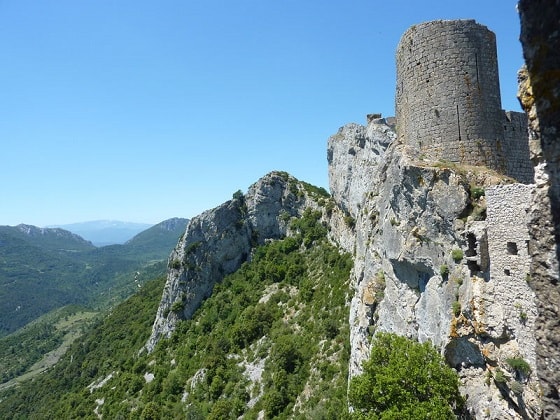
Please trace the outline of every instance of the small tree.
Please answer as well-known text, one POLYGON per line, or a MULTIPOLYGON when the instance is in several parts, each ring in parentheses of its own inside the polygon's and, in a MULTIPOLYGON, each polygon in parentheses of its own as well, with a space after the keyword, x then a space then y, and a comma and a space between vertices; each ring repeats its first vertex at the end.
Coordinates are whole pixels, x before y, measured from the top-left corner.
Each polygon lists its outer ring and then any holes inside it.
POLYGON ((445 364, 444 360, 431 343, 420 343, 390 333, 378 333, 374 339, 370 359, 364 363, 364 373, 352 379, 349 390, 349 402, 354 408, 353 418, 360 419, 442 419, 455 418, 454 411, 462 409, 463 399, 459 392, 459 381, 456 372, 445 364))

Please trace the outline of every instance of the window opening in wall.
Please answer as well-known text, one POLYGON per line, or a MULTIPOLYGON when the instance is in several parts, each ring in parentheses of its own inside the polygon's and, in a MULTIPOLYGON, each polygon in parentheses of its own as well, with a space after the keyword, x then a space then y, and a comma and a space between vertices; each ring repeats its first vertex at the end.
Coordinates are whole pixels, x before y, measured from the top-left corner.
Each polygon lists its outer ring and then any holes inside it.
POLYGON ((477 254, 477 240, 475 234, 471 232, 469 232, 466 237, 467 241, 468 247, 464 255, 467 257, 467 266, 469 269, 472 277, 475 275, 482 270, 478 263, 476 258, 477 254))
POLYGON ((465 254, 468 257, 476 256, 477 254, 476 250, 477 246, 477 240, 475 234, 471 232, 467 232, 467 238, 468 248, 465 254))
POLYGON ((514 242, 507 242, 507 248, 508 254, 513 255, 518 255, 518 251, 517 244, 514 242))

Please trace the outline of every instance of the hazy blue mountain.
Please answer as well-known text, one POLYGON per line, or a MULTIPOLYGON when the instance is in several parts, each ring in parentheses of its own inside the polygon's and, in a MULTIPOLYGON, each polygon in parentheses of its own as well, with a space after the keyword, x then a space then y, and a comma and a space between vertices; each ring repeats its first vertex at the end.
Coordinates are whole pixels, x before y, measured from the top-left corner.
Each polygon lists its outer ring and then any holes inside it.
POLYGON ((116 244, 122 244, 129 240, 139 233, 153 226, 149 224, 107 220, 98 220, 62 225, 54 226, 70 231, 90 241, 97 246, 102 246, 116 244))

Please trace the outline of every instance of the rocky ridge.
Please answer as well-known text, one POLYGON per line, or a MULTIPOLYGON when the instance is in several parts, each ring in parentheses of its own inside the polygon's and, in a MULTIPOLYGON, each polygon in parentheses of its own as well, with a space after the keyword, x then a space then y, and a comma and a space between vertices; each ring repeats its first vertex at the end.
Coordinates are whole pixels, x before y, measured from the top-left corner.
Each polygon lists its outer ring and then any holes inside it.
POLYGON ((325 200, 326 193, 299 181, 284 172, 272 172, 262 178, 250 187, 244 196, 240 191, 235 193, 233 199, 190 220, 185 233, 169 257, 167 279, 154 324, 152 334, 146 346, 147 351, 151 352, 161 337, 169 337, 179 320, 189 318, 200 305, 202 301, 210 295, 214 285, 222 280, 224 276, 237 270, 242 263, 250 259, 252 249, 268 240, 281 238, 288 234, 289 218, 296 216, 301 216, 306 208, 317 208, 320 200, 325 200))

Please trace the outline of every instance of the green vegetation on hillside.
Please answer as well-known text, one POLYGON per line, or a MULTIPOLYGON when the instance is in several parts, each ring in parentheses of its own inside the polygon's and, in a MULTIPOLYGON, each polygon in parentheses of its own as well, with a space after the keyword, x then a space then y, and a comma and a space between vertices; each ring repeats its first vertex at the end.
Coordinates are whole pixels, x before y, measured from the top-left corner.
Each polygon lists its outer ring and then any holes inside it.
POLYGON ((348 280, 351 263, 350 256, 340 254, 326 239, 327 228, 320 223, 320 213, 308 210, 303 217, 292 221, 294 236, 271 242, 255 250, 252 260, 235 273, 226 277, 190 320, 181 321, 171 337, 160 342, 152 354, 138 354, 148 337, 161 293, 162 282, 148 283, 141 292, 118 307, 89 334, 71 347, 64 358, 50 371, 34 381, 0 394, 0 413, 11 413, 9 418, 97 418, 94 409, 105 418, 236 418, 242 414, 250 420, 263 410, 267 418, 325 418, 338 419, 345 413, 349 349, 348 307, 348 280))
POLYGON ((80 418, 97 419, 92 407, 88 404, 90 395, 87 387, 103 373, 120 371, 133 364, 137 352, 148 339, 159 301, 165 278, 161 278, 146 283, 139 292, 121 304, 79 340, 75 341, 57 364, 45 373, 19 386, 10 388, 0 393, 0 419, 39 419, 80 418))
POLYGON ((31 226, 0 226, 0 337, 10 334, 32 321, 53 310, 72 304, 92 307, 98 309, 106 308, 120 302, 135 292, 141 279, 145 279, 142 273, 149 272, 150 279, 163 274, 165 269, 163 265, 153 265, 158 261, 165 261, 185 227, 187 219, 173 219, 157 225, 138 235, 126 244, 97 248, 81 238, 61 229, 42 229, 31 226))
POLYGON ((79 256, 90 251, 72 251, 62 250, 58 251, 40 246, 41 240, 37 245, 32 238, 25 240, 0 230, 0 297, 0 337, 15 331, 31 321, 52 310, 72 303, 77 304, 85 303, 84 289, 88 289, 87 284, 82 288, 73 286, 79 283, 79 279, 86 275, 86 265, 79 256))
POLYGON ((455 419, 454 411, 462 408, 463 400, 459 392, 459 382, 457 373, 445 364, 444 359, 429 342, 419 343, 403 337, 387 333, 379 333, 374 337, 370 359, 364 363, 364 373, 352 379, 349 389, 349 400, 355 411, 352 417, 356 419, 455 419))
POLYGON ((67 334, 77 335, 85 329, 93 313, 85 312, 82 308, 72 305, 52 312, 27 325, 13 334, 0 338, 0 384, 21 375, 44 355, 60 346, 67 334))

